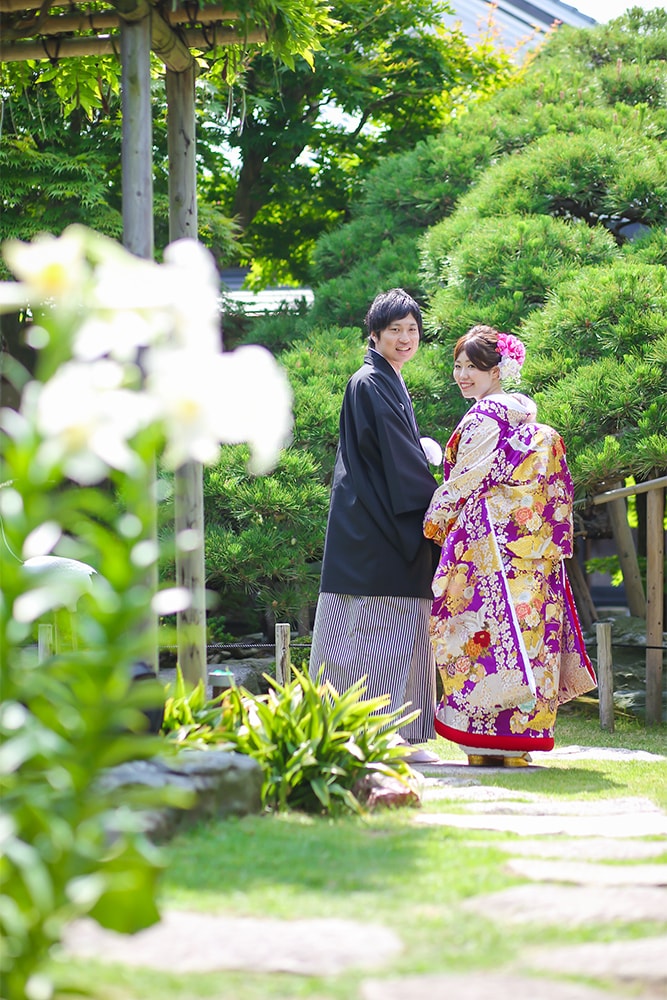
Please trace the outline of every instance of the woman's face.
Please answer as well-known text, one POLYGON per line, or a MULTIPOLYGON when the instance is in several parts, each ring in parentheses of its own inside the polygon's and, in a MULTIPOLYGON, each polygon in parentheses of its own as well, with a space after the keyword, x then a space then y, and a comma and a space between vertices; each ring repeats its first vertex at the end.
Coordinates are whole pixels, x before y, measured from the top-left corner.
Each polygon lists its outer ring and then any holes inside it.
POLYGON ((461 351, 455 360, 453 372, 454 379, 461 391, 464 398, 478 400, 492 393, 500 391, 500 379, 498 366, 494 366, 490 371, 484 371, 476 367, 469 359, 465 351, 461 351))

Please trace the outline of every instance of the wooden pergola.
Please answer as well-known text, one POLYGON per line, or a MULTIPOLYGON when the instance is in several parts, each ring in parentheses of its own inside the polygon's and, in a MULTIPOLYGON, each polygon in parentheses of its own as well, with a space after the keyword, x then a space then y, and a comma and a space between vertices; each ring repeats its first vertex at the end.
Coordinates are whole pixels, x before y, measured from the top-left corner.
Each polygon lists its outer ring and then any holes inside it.
MULTIPOLYGON (((121 66, 122 133, 122 211, 124 247, 140 258, 154 258, 152 132, 150 72, 151 51, 164 63, 168 113, 169 203, 169 241, 185 237, 198 238, 196 174, 195 81, 198 67, 192 49, 205 53, 223 46, 260 44, 268 39, 265 29, 243 27, 239 13, 218 5, 202 6, 195 0, 177 0, 167 3, 144 0, 114 0, 108 4, 64 3, 60 0, 0 0, 0 62, 48 59, 52 62, 90 55, 116 54, 121 66)), ((186 551, 177 550, 176 565, 177 585, 188 589, 192 597, 190 607, 178 614, 178 660, 187 682, 207 681, 203 493, 202 468, 190 462, 175 472, 175 533, 194 533, 198 543, 186 551)), ((153 624, 153 667, 158 668, 157 620, 153 624)), ((152 582, 157 590, 157 568, 152 582)))

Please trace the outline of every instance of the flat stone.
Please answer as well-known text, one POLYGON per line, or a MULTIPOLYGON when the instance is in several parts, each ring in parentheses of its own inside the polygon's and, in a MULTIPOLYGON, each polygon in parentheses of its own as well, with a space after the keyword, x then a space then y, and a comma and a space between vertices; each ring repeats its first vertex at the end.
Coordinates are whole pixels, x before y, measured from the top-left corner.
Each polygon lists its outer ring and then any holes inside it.
POLYGON ((593 943, 557 948, 541 948, 529 953, 527 957, 527 964, 534 969, 559 971, 566 968, 572 976, 581 975, 593 978, 601 978, 619 981, 624 985, 640 983, 656 990, 663 989, 662 996, 667 996, 667 935, 608 943, 593 943))
POLYGON ((424 813, 413 816, 412 822, 420 825, 447 826, 469 829, 491 830, 514 833, 523 836, 570 835, 580 837, 605 837, 610 834, 615 838, 632 838, 648 836, 667 836, 667 817, 659 813, 632 814, 614 816, 611 823, 609 816, 545 815, 495 814, 481 815, 440 813, 436 814, 424 813))
POLYGON ((546 801, 542 796, 533 792, 519 791, 498 786, 490 786, 478 784, 453 784, 449 782, 431 778, 425 778, 423 792, 423 801, 432 801, 450 800, 459 801, 494 802, 508 800, 527 800, 538 799, 542 801, 546 801))
MULTIPOLYGON (((616 860, 620 861, 641 860, 667 854, 667 841, 639 841, 608 838, 601 840, 579 838, 563 840, 529 840, 522 837, 520 848, 522 856, 537 856, 541 858, 552 858, 596 861, 603 860, 616 860)), ((511 853, 517 852, 516 841, 499 842, 490 842, 486 845, 511 853)))
POLYGON ((584 885, 611 886, 667 886, 667 865, 662 864, 648 865, 613 865, 595 864, 584 862, 553 861, 512 857, 507 863, 507 867, 514 873, 532 880, 542 882, 563 882, 584 885))
POLYGON ((323 919, 284 921, 275 919, 231 918, 208 913, 166 910, 158 923, 133 935, 126 935, 107 930, 88 918, 75 921, 66 928, 62 941, 65 952, 72 956, 135 967, 163 970, 167 960, 171 972, 178 973, 230 970, 267 973, 280 972, 312 976, 337 974, 351 968, 377 968, 392 960, 402 949, 402 943, 393 931, 378 925, 338 919, 323 919))
POLYGON ((574 926, 615 923, 626 924, 647 921, 667 921, 667 892, 657 887, 587 887, 552 884, 543 884, 537 892, 534 885, 524 884, 494 893, 474 897, 461 904, 464 910, 502 923, 574 926))
POLYGON ((632 797, 592 800, 573 799, 565 800, 552 800, 546 797, 533 795, 530 800, 519 800, 515 792, 514 798, 501 806, 481 802, 472 804, 471 809, 477 812, 507 813, 514 814, 573 816, 581 817, 594 816, 612 817, 632 815, 658 814, 664 816, 662 812, 650 799, 639 797, 632 797))
POLYGON ((483 1000, 488 997, 497 1000, 516 1000, 521 997, 543 1000, 622 1000, 621 994, 598 990, 581 984, 559 980, 549 980, 542 973, 538 979, 527 975, 491 971, 466 974, 433 974, 392 979, 368 979, 361 984, 361 1000, 444 1000, 450 998, 457 1000, 483 1000))
POLYGON ((531 752, 531 755, 536 763, 545 759, 584 759, 607 760, 634 760, 655 761, 667 759, 664 755, 656 754, 646 751, 612 747, 594 747, 575 745, 560 747, 548 752, 531 752))

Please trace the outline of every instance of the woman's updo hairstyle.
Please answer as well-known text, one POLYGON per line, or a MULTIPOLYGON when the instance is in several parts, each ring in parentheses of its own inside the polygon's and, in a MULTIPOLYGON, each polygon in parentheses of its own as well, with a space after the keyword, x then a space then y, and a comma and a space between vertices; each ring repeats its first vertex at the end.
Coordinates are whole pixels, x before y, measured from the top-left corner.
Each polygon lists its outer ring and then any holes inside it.
POLYGON ((500 364, 501 356, 497 349, 499 331, 490 326, 480 324, 472 327, 457 340, 454 349, 454 359, 455 361, 463 350, 472 364, 481 371, 489 371, 500 364))

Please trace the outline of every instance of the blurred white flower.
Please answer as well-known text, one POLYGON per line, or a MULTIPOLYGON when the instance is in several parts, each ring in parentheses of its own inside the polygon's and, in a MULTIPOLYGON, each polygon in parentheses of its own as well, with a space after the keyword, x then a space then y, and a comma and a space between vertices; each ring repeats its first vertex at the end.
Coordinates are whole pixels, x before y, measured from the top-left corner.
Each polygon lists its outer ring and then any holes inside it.
POLYGON ((146 389, 158 402, 164 423, 167 445, 163 460, 168 468, 177 468, 189 460, 210 464, 218 459, 220 444, 248 442, 251 449, 250 471, 257 473, 267 471, 274 465, 281 449, 288 441, 291 427, 291 391, 285 375, 268 351, 260 347, 244 347, 232 352, 201 359, 188 350, 163 351, 151 350, 146 355, 147 376, 146 389))
POLYGON ((28 420, 33 419, 43 439, 37 459, 49 469, 59 464, 68 477, 85 485, 101 481, 113 468, 133 475, 139 459, 128 444, 141 428, 159 420, 165 436, 164 465, 174 469, 190 460, 208 464, 216 462, 221 443, 248 443, 251 450, 250 472, 263 473, 274 465, 291 432, 291 392, 286 376, 268 351, 259 347, 244 347, 228 354, 221 352, 219 279, 212 254, 194 239, 179 239, 166 248, 163 265, 137 258, 120 245, 80 226, 71 226, 59 237, 44 235, 29 244, 11 240, 5 247, 8 263, 25 282, 30 295, 59 309, 78 312, 79 322, 72 334, 74 360, 65 362, 44 385, 34 382, 27 387, 20 410, 28 420), (145 375, 142 385, 138 364, 145 375))
POLYGON ((85 485, 100 481, 111 467, 131 474, 137 471, 139 460, 127 443, 137 432, 155 419, 157 415, 154 403, 149 396, 123 387, 124 369, 113 361, 101 360, 90 364, 71 362, 64 364, 48 382, 35 390, 37 396, 35 404, 36 427, 44 439, 37 456, 49 466, 62 463, 67 476, 85 485))
POLYGON ((219 286, 220 282, 213 257, 201 244, 191 239, 183 239, 170 244, 165 251, 163 265, 137 258, 126 252, 100 264, 97 270, 91 316, 75 338, 75 354, 82 358, 98 357, 107 354, 120 360, 135 357, 131 349, 160 344, 173 348, 188 348, 197 351, 200 355, 218 353, 221 349, 219 286))
POLYGON ((80 561, 64 557, 46 555, 27 559, 23 564, 26 572, 38 579, 40 586, 19 596, 14 604, 14 616, 21 622, 31 621, 48 611, 61 607, 66 607, 74 611, 81 595, 92 592, 91 578, 97 572, 93 567, 80 561))
POLYGON ((106 356, 121 362, 134 361, 138 359, 140 349, 152 343, 156 338, 156 324, 148 311, 144 314, 137 310, 115 311, 109 310, 105 313, 90 312, 74 335, 72 351, 74 358, 83 361, 93 361, 106 356))
POLYGON ((56 521, 46 521, 31 532, 24 541, 22 552, 24 559, 36 558, 48 555, 59 541, 62 535, 62 528, 56 521))
POLYGON ((46 233, 39 235, 30 243, 14 240, 7 240, 3 246, 3 253, 10 270, 25 284, 29 303, 35 304, 54 302, 65 304, 70 309, 80 300, 83 290, 89 279, 91 269, 86 259, 84 233, 80 227, 70 227, 59 237, 46 233))
POLYGON ((174 614, 185 610, 191 606, 192 598, 189 590, 184 587, 172 587, 161 591, 154 595, 151 602, 151 607, 154 613, 158 615, 165 615, 174 614))
POLYGON ((217 353, 222 349, 220 311, 220 279, 212 254, 194 239, 179 239, 165 249, 163 271, 172 293, 172 315, 174 326, 175 345, 196 350, 201 353, 217 353))
POLYGON ((248 470, 257 475, 266 473, 274 467, 282 447, 290 442, 292 430, 292 391, 285 373, 267 349, 257 346, 242 347, 223 356, 227 363, 227 377, 225 387, 224 435, 221 439, 228 443, 247 442, 252 450, 248 470))

